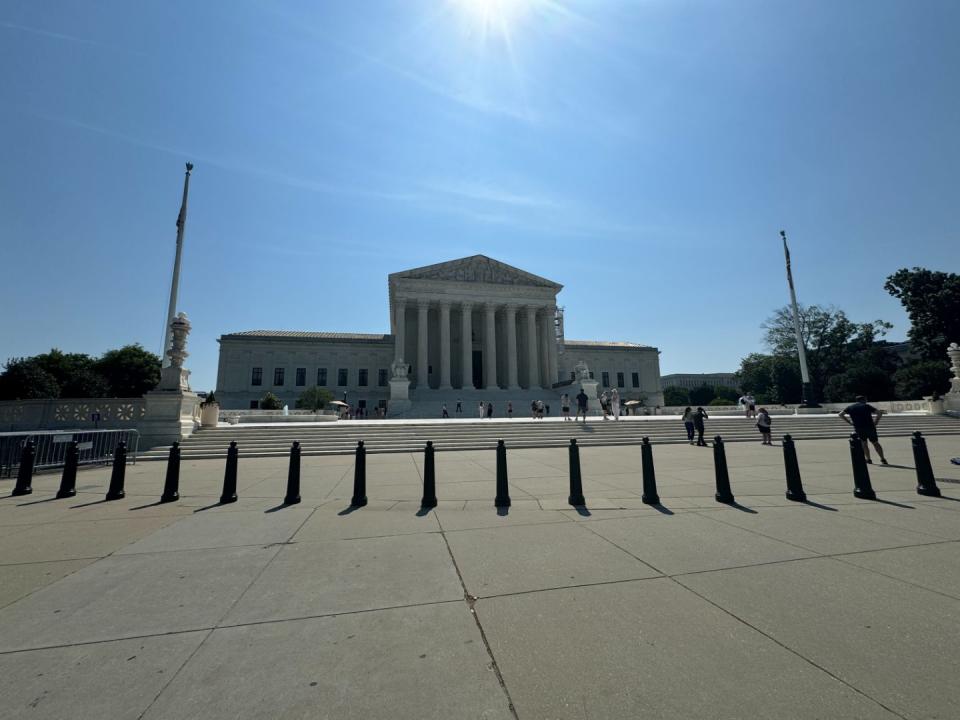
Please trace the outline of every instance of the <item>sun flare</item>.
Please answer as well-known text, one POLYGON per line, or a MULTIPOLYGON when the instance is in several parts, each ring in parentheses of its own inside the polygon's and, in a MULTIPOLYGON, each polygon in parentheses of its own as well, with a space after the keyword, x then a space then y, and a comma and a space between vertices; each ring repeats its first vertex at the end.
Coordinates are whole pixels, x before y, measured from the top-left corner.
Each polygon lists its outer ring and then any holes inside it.
POLYGON ((452 0, 452 4, 458 7, 465 20, 475 30, 479 30, 480 34, 487 35, 491 30, 508 38, 512 29, 532 8, 537 0, 452 0))

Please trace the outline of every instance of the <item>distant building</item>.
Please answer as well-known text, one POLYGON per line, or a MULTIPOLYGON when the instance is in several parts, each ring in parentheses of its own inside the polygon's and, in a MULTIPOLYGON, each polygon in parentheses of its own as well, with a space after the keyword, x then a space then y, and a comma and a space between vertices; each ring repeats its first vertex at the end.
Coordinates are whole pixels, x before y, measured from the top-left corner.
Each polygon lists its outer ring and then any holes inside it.
POLYGON ((677 387, 689 390, 705 386, 715 387, 722 386, 739 388, 735 373, 704 373, 700 374, 686 373, 673 374, 661 375, 661 383, 663 388, 672 387, 677 387))

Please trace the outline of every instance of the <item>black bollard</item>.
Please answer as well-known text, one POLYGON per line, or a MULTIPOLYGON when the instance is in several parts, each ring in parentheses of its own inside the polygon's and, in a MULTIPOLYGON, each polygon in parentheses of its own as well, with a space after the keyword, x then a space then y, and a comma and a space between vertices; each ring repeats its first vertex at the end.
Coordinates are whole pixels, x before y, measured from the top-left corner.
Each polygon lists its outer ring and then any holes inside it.
POLYGON ((436 507, 438 503, 436 494, 435 473, 435 450, 432 441, 427 441, 424 451, 424 482, 423 495, 421 503, 421 508, 432 508, 436 507))
POLYGON ((284 500, 284 505, 289 505, 301 503, 300 490, 301 448, 298 441, 294 441, 291 448, 288 473, 287 488, 284 500))
POLYGON ((568 503, 573 506, 578 507, 587 505, 582 490, 582 480, 579 450, 576 439, 571 438, 569 449, 569 478, 570 492, 568 498, 568 503))
POLYGON ((642 437, 641 449, 642 471, 642 483, 643 487, 642 502, 646 504, 655 505, 660 505, 660 499, 658 495, 655 474, 652 452, 652 446, 649 441, 649 437, 642 437))
POLYGON ((785 495, 786 499, 798 502, 806 502, 807 498, 803 488, 798 462, 795 445, 791 435, 788 434, 783 437, 783 450, 787 489, 785 495))
POLYGON ((506 449, 503 439, 499 439, 496 450, 496 492, 495 507, 502 508, 510 507, 511 503, 509 494, 506 449))
POLYGON ((876 495, 874 490, 873 490, 865 460, 861 440, 855 433, 850 435, 849 442, 852 466, 855 484, 854 493, 855 497, 863 499, 876 500, 876 495))
POLYGON ((228 451, 226 461, 222 495, 219 502, 225 504, 236 502, 238 498, 237 493, 238 457, 238 447, 236 441, 231 441, 228 451))
POLYGON ((941 497, 941 492, 936 482, 925 441, 920 431, 914 431, 912 438, 912 446, 918 482, 917 493, 924 496, 941 497))
POLYGON ((366 452, 363 440, 359 440, 356 451, 354 477, 354 488, 353 495, 351 502, 351 507, 362 507, 367 505, 368 500, 366 494, 366 452))
POLYGON ((160 501, 160 503, 167 503, 179 500, 179 481, 181 453, 179 443, 175 441, 172 444, 169 453, 164 486, 160 501))
POLYGON ((126 444, 122 440, 117 446, 114 453, 113 465, 108 490, 105 499, 109 501, 125 498, 124 484, 125 480, 126 456, 126 444))
POLYGON ((735 502, 734 496, 731 490, 723 439, 720 435, 714 437, 714 445, 713 450, 715 466, 716 488, 715 498, 717 502, 731 504, 735 502))
POLYGON ((16 482, 11 494, 13 496, 20 496, 32 494, 32 476, 34 468, 35 454, 35 445, 32 440, 28 440, 22 449, 16 482))
POLYGON ((76 480, 79 458, 79 453, 77 441, 70 441, 65 452, 65 461, 60 486, 56 495, 57 500, 75 496, 76 494, 76 480))

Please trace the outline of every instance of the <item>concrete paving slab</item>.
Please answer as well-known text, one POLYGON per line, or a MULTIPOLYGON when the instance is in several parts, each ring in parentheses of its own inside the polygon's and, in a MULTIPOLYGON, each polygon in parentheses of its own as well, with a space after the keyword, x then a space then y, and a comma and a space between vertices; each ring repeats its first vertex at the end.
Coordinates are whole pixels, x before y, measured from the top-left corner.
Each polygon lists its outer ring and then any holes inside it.
POLYGON ((96 562, 6 607, 0 615, 0 652, 209 628, 217 623, 279 549, 275 548, 232 548, 225 549, 114 556, 96 562))
POLYGON ((1 608, 92 563, 93 559, 59 561, 0 566, 0 608, 1 608))
POLYGON ((656 571, 578 525, 568 522, 559 524, 518 525, 450 533, 446 537, 468 592, 478 597, 593 583, 652 577, 658 575, 656 571))
POLYGON ((0 693, 3 717, 9 720, 64 720, 94 720, 138 718, 146 709, 205 637, 205 631, 55 648, 0 655, 0 693))
POLYGON ((463 591, 442 535, 435 533, 324 542, 302 542, 284 547, 228 614, 221 624, 230 625, 281 619, 287 619, 447 601, 463 601, 463 591))
POLYGON ((793 720, 833 718, 890 719, 896 716, 668 579, 653 579, 478 600, 476 609, 520 718, 628 718, 697 719, 786 718, 793 720))
MULTIPOLYGON (((709 517, 823 554, 834 554, 921 544, 936 541, 940 539, 932 535, 897 529, 858 519, 851 509, 831 511, 794 503, 793 507, 779 507, 762 509, 755 514, 742 513, 732 510, 718 514, 710 514, 709 517)), ((858 501, 865 504, 871 501, 858 501)))
POLYGON ((953 599, 829 558, 808 560, 686 576, 679 581, 791 649, 905 717, 942 718, 955 717, 960 706, 960 690, 955 681, 955 666, 960 635, 960 605, 953 599))
POLYGON ((565 522, 570 520, 564 514, 550 510, 511 509, 507 515, 499 515, 494 507, 489 507, 485 509, 461 510, 447 510, 440 507, 436 512, 440 524, 445 532, 452 532, 464 530, 500 527, 510 525, 520 525, 565 522))
POLYGON ((0 565, 99 557, 113 553, 134 542, 175 521, 174 517, 129 518, 130 513, 123 512, 123 519, 106 519, 23 526, 21 531, 3 537, 0 555, 0 565))
POLYGON ((193 549, 218 548, 251 545, 264 546, 288 541, 306 519, 315 511, 311 508, 302 508, 291 506, 273 512, 257 511, 218 513, 206 511, 191 514, 172 525, 156 532, 147 537, 120 550, 119 554, 147 553, 193 549))
POLYGON ((960 542, 947 542, 929 545, 875 551, 837 556, 837 559, 938 592, 960 599, 960 542))
MULTIPOLYGON (((542 509, 540 502, 535 499, 525 495, 521 495, 518 497, 511 496, 511 505, 508 511, 513 512, 519 510, 538 510, 542 509)), ((467 500, 464 507, 466 511, 494 509, 495 494, 486 499, 480 500, 467 500)))
POLYGON ((304 524, 292 539, 295 542, 305 542, 327 540, 390 536, 421 533, 439 532, 440 527, 433 512, 419 516, 415 513, 404 514, 390 511, 391 503, 379 503, 347 512, 349 509, 335 502, 319 508, 304 524))
POLYGON ((852 506, 845 510, 849 516, 892 527, 934 536, 939 539, 952 540, 960 540, 960 519, 946 513, 939 512, 935 509, 928 507, 926 503, 913 503, 909 509, 885 504, 860 504, 852 506))
POLYGON ((500 688, 474 620, 464 604, 454 603, 219 629, 214 632, 145 715, 145 720, 182 720, 189 717, 210 720, 237 720, 269 718, 361 718, 367 720, 483 718, 507 720, 512 717, 505 695, 500 688))
POLYGON ((789 560, 811 556, 815 553, 728 525, 717 523, 708 515, 689 512, 670 516, 648 516, 642 519, 614 519, 589 524, 589 529, 612 542, 666 575, 789 560))

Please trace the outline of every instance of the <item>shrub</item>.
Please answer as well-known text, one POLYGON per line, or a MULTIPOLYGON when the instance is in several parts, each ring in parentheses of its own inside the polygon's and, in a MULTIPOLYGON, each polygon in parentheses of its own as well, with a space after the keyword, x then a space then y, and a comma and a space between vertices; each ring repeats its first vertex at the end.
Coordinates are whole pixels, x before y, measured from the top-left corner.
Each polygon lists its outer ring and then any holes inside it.
POLYGON ((282 409, 282 404, 279 398, 271 392, 267 392, 261 399, 259 403, 260 409, 267 410, 277 410, 282 409))
POLYGON ((314 386, 303 391, 296 401, 295 407, 299 409, 306 409, 316 411, 323 409, 329 402, 333 400, 333 393, 328 389, 314 386))

